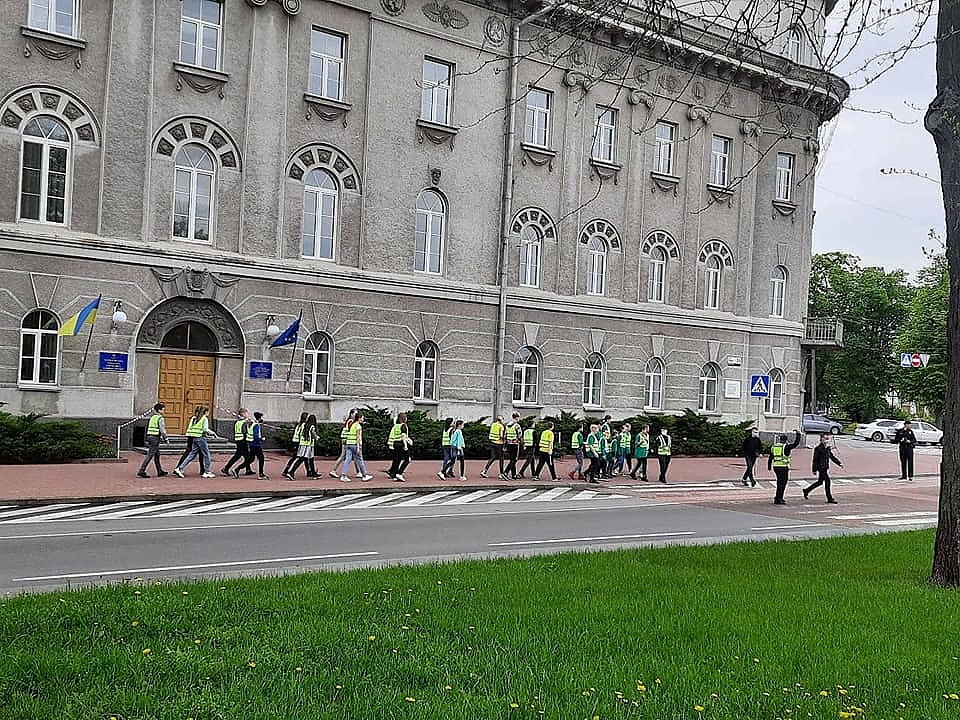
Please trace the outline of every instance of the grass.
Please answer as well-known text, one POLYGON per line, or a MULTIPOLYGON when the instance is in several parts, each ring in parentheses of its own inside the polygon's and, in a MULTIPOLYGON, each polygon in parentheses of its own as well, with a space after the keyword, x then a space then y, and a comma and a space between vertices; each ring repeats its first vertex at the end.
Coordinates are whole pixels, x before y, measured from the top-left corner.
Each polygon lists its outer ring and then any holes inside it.
POLYGON ((271 718, 611 719, 846 718, 923 720, 960 717, 960 605, 957 592, 927 587, 933 533, 921 532, 820 540, 570 554, 533 558, 196 583, 144 582, 7 599, 0 604, 0 719, 271 718))

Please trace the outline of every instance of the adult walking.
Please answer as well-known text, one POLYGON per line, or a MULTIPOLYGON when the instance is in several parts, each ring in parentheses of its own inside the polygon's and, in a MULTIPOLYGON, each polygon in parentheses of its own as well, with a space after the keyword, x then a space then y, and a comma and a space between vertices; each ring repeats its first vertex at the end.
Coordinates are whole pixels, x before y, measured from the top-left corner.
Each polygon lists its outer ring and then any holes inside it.
POLYGON ((900 480, 906 480, 913 481, 914 471, 914 448, 917 443, 916 437, 912 428, 912 424, 909 420, 904 422, 902 428, 897 429, 894 440, 898 446, 901 471, 900 480))
POLYGON ((628 474, 632 471, 631 442, 632 438, 631 427, 629 424, 624 424, 616 439, 616 457, 613 475, 623 475, 624 465, 628 474))
POLYGON ((808 499, 809 493, 823 484, 827 503, 836 504, 837 502, 833 497, 831 491, 831 481, 829 475, 829 463, 833 462, 842 468, 842 463, 833 453, 828 444, 830 438, 830 434, 821 434, 819 443, 814 450, 813 455, 812 470, 818 477, 817 481, 813 483, 803 490, 804 499, 808 499))
POLYGON ((448 479, 452 473, 453 462, 452 455, 452 447, 450 441, 451 435, 453 431, 454 419, 448 416, 444 422, 444 427, 441 437, 442 463, 441 470, 437 472, 438 477, 442 480, 448 479))
POLYGON ((640 479, 645 482, 648 482, 647 471, 647 460, 649 452, 650 442, 650 438, 649 434, 650 428, 648 424, 644 424, 641 429, 637 434, 634 443, 634 458, 636 461, 636 465, 630 474, 631 478, 636 480, 638 470, 640 473, 640 479))
POLYGON ((780 505, 785 504, 784 494, 788 483, 791 464, 791 452, 800 444, 801 432, 797 429, 793 443, 787 444, 788 437, 784 434, 778 435, 776 441, 771 447, 771 452, 768 458, 768 470, 772 469, 776 478, 776 489, 774 503, 780 505))
POLYGON ((351 425, 355 422, 357 414, 357 410, 351 409, 342 424, 340 436, 340 452, 333 467, 328 473, 329 477, 336 478, 342 475, 348 475, 349 471, 348 467, 349 463, 345 463, 346 454, 347 436, 351 425))
POLYGON ((355 463, 361 480, 365 482, 373 479, 372 475, 367 474, 365 464, 362 455, 362 430, 365 419, 361 413, 350 426, 347 433, 346 442, 345 457, 343 461, 343 471, 340 477, 341 482, 350 482, 350 478, 348 474, 348 469, 351 463, 355 463))
POLYGON ((283 477, 289 480, 295 480, 295 474, 301 465, 305 465, 307 470, 307 478, 316 477, 314 462, 315 444, 317 436, 315 415, 309 414, 301 429, 296 457, 289 471, 285 470, 283 477))
POLYGON ((298 451, 303 429, 309 414, 303 411, 298 422, 295 426, 292 434, 291 441, 294 451, 294 455, 290 458, 281 474, 286 479, 296 461, 298 451))
POLYGON ((146 433, 147 454, 138 471, 137 477, 144 478, 149 477, 145 471, 152 460, 154 464, 157 477, 166 476, 168 473, 162 469, 160 459, 160 443, 168 443, 165 421, 163 414, 165 407, 164 403, 156 403, 153 408, 153 413, 148 422, 146 433))
POLYGON ((172 472, 177 476, 183 478, 183 469, 198 455, 201 459, 201 478, 213 478, 217 476, 211 472, 211 459, 206 440, 207 436, 218 437, 209 428, 208 414, 209 410, 206 406, 198 406, 189 422, 186 434, 187 438, 192 438, 192 445, 189 453, 172 472))
POLYGON ((517 480, 517 462, 520 454, 522 430, 518 413, 514 413, 509 424, 506 425, 504 433, 506 442, 505 446, 507 457, 509 461, 503 473, 504 478, 517 480))
POLYGON ((589 462, 587 470, 587 478, 589 483, 595 484, 599 482, 598 475, 599 477, 601 467, 600 462, 600 451, 601 437, 598 424, 592 424, 584 445, 585 454, 589 462))
POLYGON ((264 471, 265 459, 263 451, 263 413, 257 411, 253 413, 254 420, 251 429, 251 439, 249 442, 249 449, 248 458, 243 468, 246 475, 253 474, 252 465, 254 460, 258 460, 258 479, 263 481, 270 478, 264 471))
POLYGON ((410 456, 409 449, 413 442, 409 435, 409 430, 405 413, 399 413, 388 437, 388 445, 392 452, 392 463, 387 474, 396 482, 405 482, 404 472, 410 463, 410 456))
MULTIPOLYGON (((241 468, 246 464, 249 457, 249 441, 251 437, 251 427, 252 423, 249 418, 249 411, 245 408, 240 408, 237 413, 237 419, 234 425, 234 440, 236 447, 235 452, 221 470, 221 475, 238 477, 241 468), (236 461, 236 469, 231 469, 236 461)), ((246 474, 254 474, 250 471, 246 474)))
POLYGON ((487 479, 489 468, 497 461, 499 468, 499 479, 505 479, 504 472, 504 448, 506 440, 505 435, 505 428, 502 415, 497 415, 494 421, 491 425, 488 437, 490 445, 490 457, 480 475, 480 476, 487 479))
MULTIPOLYGON (((186 460, 188 456, 196 458, 201 473, 204 472, 203 459, 201 455, 196 453, 191 455, 194 443, 194 438, 185 434, 186 444, 185 449, 177 461, 176 466, 181 466, 186 468, 186 460)), ((193 413, 195 417, 199 412, 201 406, 195 406, 193 413)))
POLYGON ((655 450, 657 455, 659 466, 659 474, 658 481, 663 484, 667 484, 667 471, 671 460, 672 452, 672 437, 669 435, 668 428, 661 428, 660 434, 656 439, 656 446, 655 450))
POLYGON ((576 460, 576 464, 574 468, 568 475, 569 479, 582 481, 584 478, 583 470, 584 456, 584 433, 583 435, 584 426, 582 422, 574 432, 571 438, 571 449, 573 452, 576 460))
POLYGON ((759 428, 752 428, 750 432, 744 440, 741 448, 741 452, 745 459, 746 467, 742 477, 742 482, 745 487, 750 483, 751 488, 756 486, 756 481, 754 475, 754 467, 757 460, 762 453, 762 442, 759 436, 759 428))
POLYGON ((524 479, 526 470, 529 468, 532 477, 534 473, 536 462, 535 427, 535 420, 531 419, 528 424, 522 435, 522 451, 525 457, 524 462, 519 471, 518 476, 519 479, 524 479))
POLYGON ((533 479, 539 481, 539 476, 545 464, 550 472, 552 481, 557 481, 553 459, 554 441, 555 443, 554 422, 548 422, 546 428, 541 432, 539 437, 538 464, 533 479))
POLYGON ((464 481, 468 480, 465 474, 464 460, 465 452, 465 443, 463 435, 464 420, 457 420, 451 433, 450 439, 451 453, 450 468, 451 474, 454 463, 458 461, 460 470, 460 480, 464 481))

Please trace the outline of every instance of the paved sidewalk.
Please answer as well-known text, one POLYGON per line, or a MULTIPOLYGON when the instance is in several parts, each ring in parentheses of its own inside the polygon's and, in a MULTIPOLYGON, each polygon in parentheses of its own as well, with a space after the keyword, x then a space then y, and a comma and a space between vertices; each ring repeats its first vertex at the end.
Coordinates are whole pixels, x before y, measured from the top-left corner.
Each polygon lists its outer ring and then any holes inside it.
MULTIPOLYGON (((466 461, 468 481, 439 479, 436 474, 440 461, 413 461, 405 474, 406 483, 394 482, 385 474, 390 462, 373 460, 366 464, 374 479, 366 483, 354 478, 348 483, 327 476, 334 459, 317 459, 317 468, 325 477, 309 480, 303 477, 304 469, 299 470, 300 479, 290 482, 280 476, 287 458, 280 453, 267 453, 267 470, 271 479, 262 481, 255 476, 200 478, 197 463, 192 463, 184 480, 171 475, 155 478, 151 466, 149 479, 137 478, 136 473, 143 456, 129 451, 118 461, 50 465, 0 466, 0 503, 13 504, 53 503, 73 500, 106 501, 145 499, 173 499, 217 496, 225 498, 266 495, 340 494, 346 492, 377 492, 429 490, 444 488, 461 490, 491 488, 553 486, 545 471, 540 485, 529 480, 504 481, 479 477, 485 462, 477 460, 466 461)), ((695 484, 739 480, 745 463, 739 458, 696 458, 674 457, 667 476, 672 485, 695 484)), ((831 467, 831 478, 873 478, 898 476, 899 466, 896 452, 872 446, 860 448, 843 448, 838 451, 845 468, 831 467)), ((792 480, 809 478, 811 449, 798 448, 793 454, 792 480)), ((939 472, 939 454, 918 453, 916 457, 916 476, 936 476, 939 472)), ((573 465, 567 458, 557 465, 561 484, 576 485, 565 475, 573 465)), ((766 469, 766 457, 758 461, 757 478, 770 479, 772 475, 766 469)), ((215 455, 213 469, 216 473, 226 460, 227 455, 215 455)), ((172 470, 176 457, 163 456, 164 469, 172 470)), ((612 483, 621 486, 635 483, 625 474, 612 483)), ((656 458, 648 464, 655 482, 656 458)), ((582 487, 603 490, 604 483, 582 487)))

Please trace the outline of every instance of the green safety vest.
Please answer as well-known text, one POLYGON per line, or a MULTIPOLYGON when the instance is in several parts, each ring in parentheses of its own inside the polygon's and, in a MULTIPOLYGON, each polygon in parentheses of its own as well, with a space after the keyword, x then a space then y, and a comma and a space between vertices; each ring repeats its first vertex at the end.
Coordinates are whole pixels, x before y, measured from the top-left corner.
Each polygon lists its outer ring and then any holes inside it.
POLYGON ((634 448, 635 456, 639 458, 646 457, 648 453, 649 443, 649 437, 646 433, 640 432, 636 436, 634 448))
POLYGON ((519 425, 515 423, 510 423, 512 424, 506 426, 506 438, 507 442, 511 443, 515 443, 519 442, 520 436, 520 429, 519 425))
POLYGON ((388 439, 389 443, 394 443, 399 441, 402 439, 403 431, 403 425, 399 423, 393 425, 389 434, 388 439))
POLYGON ((772 461, 772 467, 784 467, 789 468, 791 463, 790 456, 785 453, 785 444, 775 444, 771 447, 772 461))
POLYGON ((235 422, 234 440, 237 441, 248 440, 248 430, 247 425, 248 421, 245 419, 240 419, 235 422))
POLYGON ((592 433, 587 436, 585 447, 585 450, 588 456, 593 457, 597 457, 598 453, 598 449, 599 439, 597 435, 592 433))
POLYGON ((359 423, 355 421, 349 424, 349 427, 344 428, 346 432, 345 433, 344 438, 347 445, 358 445, 358 437, 359 423))
POLYGON ((534 428, 529 428, 523 431, 523 443, 525 447, 532 447, 534 443, 534 428))
POLYGON ((542 452, 551 452, 554 439, 554 431, 547 429, 541 432, 539 440, 539 450, 542 452))
POLYGON ((203 436, 204 424, 205 418, 201 417, 202 418, 191 418, 185 433, 187 437, 198 438, 203 436))
POLYGON ((442 431, 442 438, 441 442, 443 447, 447 447, 451 445, 450 441, 451 431, 449 428, 442 431))
POLYGON ((489 441, 496 444, 503 444, 503 440, 504 424, 495 421, 491 426, 489 434, 489 441))
POLYGON ((672 439, 668 436, 661 436, 658 442, 658 455, 667 456, 671 455, 671 451, 672 439))
POLYGON ((292 437, 292 441, 294 444, 298 444, 300 440, 303 428, 303 423, 298 423, 295 427, 292 437))
POLYGON ((147 436, 159 436, 160 432, 160 422, 162 418, 161 414, 155 413, 150 418, 146 432, 147 436))
POLYGON ((574 450, 579 449, 583 443, 583 436, 582 432, 578 430, 573 433, 571 440, 571 448, 574 450))

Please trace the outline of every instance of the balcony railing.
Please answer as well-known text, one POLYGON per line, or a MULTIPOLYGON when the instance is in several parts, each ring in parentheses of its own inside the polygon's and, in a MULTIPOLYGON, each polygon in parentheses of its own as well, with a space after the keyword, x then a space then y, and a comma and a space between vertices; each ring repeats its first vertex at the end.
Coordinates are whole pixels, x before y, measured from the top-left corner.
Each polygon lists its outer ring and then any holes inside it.
POLYGON ((838 318, 805 318, 805 335, 802 344, 806 346, 821 347, 843 347, 843 322, 838 318))

